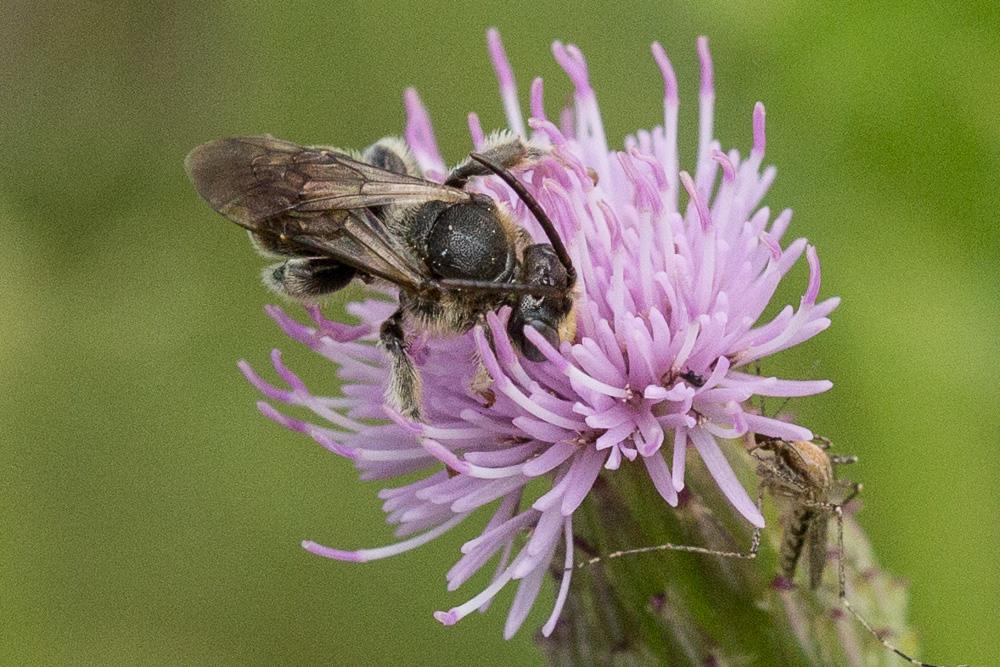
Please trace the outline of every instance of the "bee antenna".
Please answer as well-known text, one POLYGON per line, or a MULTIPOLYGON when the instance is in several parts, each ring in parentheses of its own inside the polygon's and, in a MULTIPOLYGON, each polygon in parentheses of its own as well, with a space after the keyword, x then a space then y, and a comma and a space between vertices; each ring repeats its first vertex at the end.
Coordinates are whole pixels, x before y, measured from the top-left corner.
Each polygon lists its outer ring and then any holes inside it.
POLYGON ((480 163, 502 179, 517 195, 532 213, 543 229, 558 258, 566 270, 570 286, 575 283, 576 273, 570 257, 562 240, 550 219, 537 201, 517 178, 507 169, 497 164, 482 154, 472 152, 470 158, 480 163))

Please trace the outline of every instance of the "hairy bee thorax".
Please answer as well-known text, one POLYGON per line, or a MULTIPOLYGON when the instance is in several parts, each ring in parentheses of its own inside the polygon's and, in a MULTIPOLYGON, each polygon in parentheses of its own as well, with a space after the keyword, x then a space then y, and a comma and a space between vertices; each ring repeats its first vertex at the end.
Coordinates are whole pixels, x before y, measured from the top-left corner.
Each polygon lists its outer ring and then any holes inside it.
POLYGON ((408 243, 421 256, 430 275, 436 278, 474 280, 501 283, 511 282, 516 277, 518 260, 515 238, 508 223, 500 213, 500 209, 490 198, 482 197, 471 202, 458 204, 438 201, 427 202, 413 208, 407 217, 405 232, 408 243))
POLYGON ((409 328, 436 336, 447 336, 460 334, 468 331, 478 324, 482 323, 484 312, 495 310, 509 302, 509 297, 501 294, 472 294, 449 292, 426 296, 400 293, 400 306, 405 314, 409 328))

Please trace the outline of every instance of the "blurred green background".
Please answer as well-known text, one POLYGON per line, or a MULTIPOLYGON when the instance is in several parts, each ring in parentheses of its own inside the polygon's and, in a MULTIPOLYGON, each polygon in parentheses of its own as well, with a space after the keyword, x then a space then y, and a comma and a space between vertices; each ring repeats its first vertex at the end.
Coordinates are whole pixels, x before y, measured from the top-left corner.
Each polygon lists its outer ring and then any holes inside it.
POLYGON ((475 109, 489 128, 502 124, 502 113, 484 44, 485 27, 500 27, 526 103, 531 76, 543 75, 551 113, 570 89, 548 53, 551 39, 575 42, 584 48, 612 142, 631 130, 661 122, 661 80, 647 49, 654 39, 666 45, 682 83, 682 141, 691 156, 697 93, 696 35, 710 35, 716 65, 718 134, 724 146, 749 147, 751 104, 762 98, 768 109, 768 158, 780 171, 767 203, 796 210, 793 232, 817 243, 823 263, 823 293, 844 297, 831 329, 806 346, 776 358, 764 370, 794 377, 829 377, 835 389, 793 405, 805 422, 863 460, 852 472, 867 485, 861 518, 887 567, 911 582, 912 615, 929 661, 996 662, 1000 493, 998 364, 1000 227, 996 218, 1000 164, 1000 15, 994 3, 918 7, 910 3, 730 3, 574 3, 558 10, 523 1, 482 9, 477 3, 76 3, 62 5, 7 1, 0 10, 0 229, 0 663, 83 664, 351 663, 392 664, 538 663, 527 630, 509 643, 500 639, 508 594, 488 614, 445 629, 430 617, 473 593, 446 594, 442 575, 454 560, 461 533, 400 557, 363 566, 308 556, 297 544, 306 537, 351 549, 390 541, 372 485, 359 485, 349 464, 261 418, 234 361, 244 356, 264 369, 271 346, 288 348, 293 365, 331 389, 326 369, 292 347, 260 310, 271 299, 255 277, 261 265, 241 234, 197 199, 182 170, 182 157, 197 143, 228 135, 269 132, 292 140, 360 147, 401 127, 403 87, 419 88, 450 162, 469 150, 464 114, 475 109))

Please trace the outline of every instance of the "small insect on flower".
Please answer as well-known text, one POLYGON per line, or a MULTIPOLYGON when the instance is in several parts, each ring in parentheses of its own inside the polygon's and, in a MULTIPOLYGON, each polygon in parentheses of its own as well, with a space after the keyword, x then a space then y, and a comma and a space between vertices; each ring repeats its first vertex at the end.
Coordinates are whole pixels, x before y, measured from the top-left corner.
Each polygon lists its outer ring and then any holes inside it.
POLYGON ((540 362, 544 357, 523 335, 528 324, 554 346, 573 335, 571 291, 577 274, 555 227, 532 196, 508 170, 538 161, 546 151, 504 132, 452 171, 443 184, 426 180, 403 140, 383 138, 358 155, 332 148, 302 146, 267 136, 222 139, 197 146, 185 159, 186 169, 199 194, 218 212, 249 231, 253 243, 263 255, 284 260, 264 270, 264 282, 280 294, 309 303, 340 290, 357 277, 367 282, 378 277, 399 287, 399 307, 380 327, 380 341, 393 360, 386 398, 405 417, 421 420, 421 381, 407 348, 406 328, 445 334, 463 333, 485 322, 485 314, 508 304, 513 310, 507 329, 517 348, 530 359, 540 362), (503 207, 487 195, 463 190, 470 178, 494 173, 507 183, 535 216, 550 241, 536 244, 503 207))
POLYGON ((779 553, 781 576, 791 583, 803 553, 807 554, 810 588, 814 590, 819 587, 828 558, 828 527, 831 516, 837 521, 838 597, 843 606, 884 646, 912 664, 927 667, 936 667, 911 657, 887 641, 854 607, 847 598, 843 521, 843 507, 861 492, 861 484, 835 477, 835 466, 857 462, 856 456, 830 455, 827 451, 831 443, 824 439, 791 441, 757 436, 749 446, 759 465, 757 471, 762 489, 766 489, 775 497, 787 500, 789 505, 784 518, 782 539, 779 553))
MULTIPOLYGON (((832 455, 828 453, 829 440, 819 437, 812 441, 791 441, 746 434, 747 449, 758 462, 758 507, 762 504, 764 491, 787 502, 779 551, 780 580, 789 588, 804 553, 808 564, 810 590, 819 589, 828 559, 828 531, 830 517, 835 518, 837 525, 838 599, 868 632, 886 648, 912 664, 924 667, 939 667, 913 658, 889 642, 847 599, 843 521, 843 508, 862 491, 862 484, 835 477, 835 466, 856 463, 858 457, 851 455, 832 455)), ((755 528, 748 551, 727 551, 692 545, 668 543, 620 550, 586 559, 565 570, 590 567, 605 561, 636 555, 668 551, 682 552, 753 561, 757 558, 761 542, 761 528, 755 528)))
POLYGON ((838 513, 841 507, 854 498, 861 490, 861 484, 835 478, 834 464, 856 463, 856 456, 829 456, 826 451, 828 445, 825 440, 818 444, 804 440, 791 442, 778 439, 758 437, 752 449, 756 452, 762 451, 771 453, 766 457, 758 456, 758 472, 762 487, 777 497, 788 499, 792 506, 786 515, 780 554, 782 575, 789 580, 793 578, 803 551, 807 551, 811 590, 815 590, 820 585, 827 560, 828 526, 830 517, 838 513), (835 492, 843 488, 849 492, 837 505, 832 503, 835 492))

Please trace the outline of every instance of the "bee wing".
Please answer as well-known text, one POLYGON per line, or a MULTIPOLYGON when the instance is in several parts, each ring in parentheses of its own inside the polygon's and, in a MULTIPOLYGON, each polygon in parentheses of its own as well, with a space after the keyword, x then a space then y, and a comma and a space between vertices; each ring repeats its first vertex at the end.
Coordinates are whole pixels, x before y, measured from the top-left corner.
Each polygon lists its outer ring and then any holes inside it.
MULTIPOLYGON (((820 585, 827 561, 828 555, 828 532, 829 520, 827 516, 816 516, 811 522, 806 536, 808 541, 808 561, 811 589, 815 590, 820 585)), ((843 559, 843 553, 838 556, 843 559)))
POLYGON ((334 149, 305 147, 268 136, 219 139, 196 147, 186 158, 185 167, 200 196, 222 215, 252 231, 259 232, 268 220, 285 213, 331 210, 348 210, 392 204, 406 205, 435 200, 450 202, 470 201, 470 195, 461 190, 408 175, 387 171, 362 162, 334 149))
POLYGON ((392 235, 373 214, 364 209, 348 211, 330 211, 310 219, 291 218, 287 238, 289 243, 299 251, 294 254, 317 256, 329 256, 364 273, 384 279, 402 287, 417 290, 424 286, 430 277, 406 246, 392 235))
POLYGON ((369 211, 368 207, 415 204, 431 201, 460 202, 472 199, 462 190, 374 167, 333 149, 305 147, 268 136, 222 139, 197 146, 186 158, 185 167, 200 196, 222 215, 252 232, 266 250, 293 256, 327 255, 364 272, 406 287, 416 288, 427 280, 426 271, 400 238, 369 211))

